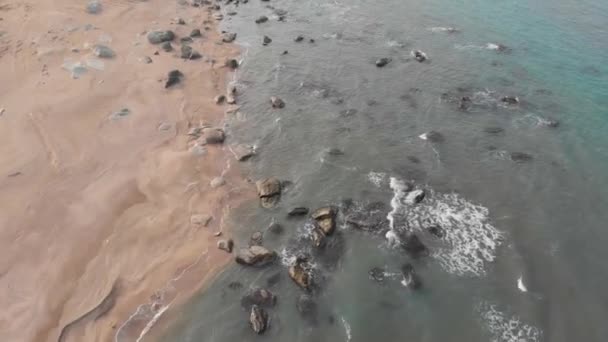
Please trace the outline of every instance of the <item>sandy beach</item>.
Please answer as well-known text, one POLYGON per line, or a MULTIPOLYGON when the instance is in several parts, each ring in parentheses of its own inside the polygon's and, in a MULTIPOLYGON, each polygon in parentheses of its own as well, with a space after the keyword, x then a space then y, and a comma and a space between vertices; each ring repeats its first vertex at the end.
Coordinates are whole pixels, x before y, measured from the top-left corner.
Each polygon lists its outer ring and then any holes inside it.
POLYGON ((215 104, 214 97, 227 91, 227 79, 235 74, 223 65, 227 58, 239 55, 233 44, 222 44, 213 11, 206 7, 193 7, 190 3, 158 0, 140 1, 116 0, 102 1, 102 10, 94 15, 86 11, 87 1, 59 0, 22 1, 4 0, 0 2, 0 215, 0 341, 138 341, 160 315, 203 287, 232 257, 216 247, 216 231, 229 237, 226 219, 230 209, 253 194, 253 187, 242 178, 228 144, 198 145, 188 132, 200 126, 223 127, 226 107, 215 104), (146 34, 153 30, 172 30, 176 36, 171 53, 149 42, 146 34), (180 59, 180 38, 188 37, 195 28, 202 32, 202 37, 193 37, 190 46, 203 56, 197 60, 180 59), (177 68, 183 75, 180 83, 165 89, 168 72, 177 68), (103 44, 116 54, 109 59, 94 56, 95 44, 103 44), (83 66, 84 70, 65 70, 72 65, 83 66))

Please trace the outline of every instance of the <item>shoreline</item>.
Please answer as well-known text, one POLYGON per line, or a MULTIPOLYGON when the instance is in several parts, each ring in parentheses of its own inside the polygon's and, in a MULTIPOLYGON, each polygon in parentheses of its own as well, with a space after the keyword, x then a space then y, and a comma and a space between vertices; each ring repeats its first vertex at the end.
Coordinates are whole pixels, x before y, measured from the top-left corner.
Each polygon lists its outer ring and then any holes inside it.
POLYGON ((100 14, 87 14, 84 3, 76 6, 66 0, 58 2, 43 1, 31 5, 11 4, 4 9, 2 24, 17 29, 7 31, 8 43, 2 42, 0 75, 8 81, 0 89, 1 118, 0 133, 4 138, 0 167, 0 201, 7 204, 0 225, 9 228, 0 232, 0 243, 7 256, 0 266, 0 287, 7 289, 0 297, 4 311, 0 316, 2 340, 45 341, 136 341, 149 330, 151 319, 164 321, 176 313, 172 310, 202 289, 232 260, 232 255, 218 249, 214 232, 229 232, 226 221, 229 211, 255 192, 240 173, 229 144, 196 146, 187 133, 201 124, 223 127, 226 107, 215 104, 214 96, 225 93, 232 74, 222 62, 239 54, 236 44, 221 44, 219 26, 210 7, 196 7, 153 1, 138 3, 105 3, 100 14), (177 34, 172 53, 146 41, 146 32, 156 29, 171 29, 177 34), (188 36, 192 29, 200 29, 204 37, 192 39, 191 46, 204 55, 200 60, 179 59, 179 38, 188 36), (86 62, 87 71, 74 80, 62 67, 67 59, 86 62), (109 46, 116 54, 111 59, 92 58, 91 46, 97 42, 109 46), (179 69, 184 76, 181 83, 168 89, 163 88, 169 70, 179 69), (218 176, 224 180, 219 186, 211 184, 218 176), (126 107, 124 116, 111 114, 126 107))

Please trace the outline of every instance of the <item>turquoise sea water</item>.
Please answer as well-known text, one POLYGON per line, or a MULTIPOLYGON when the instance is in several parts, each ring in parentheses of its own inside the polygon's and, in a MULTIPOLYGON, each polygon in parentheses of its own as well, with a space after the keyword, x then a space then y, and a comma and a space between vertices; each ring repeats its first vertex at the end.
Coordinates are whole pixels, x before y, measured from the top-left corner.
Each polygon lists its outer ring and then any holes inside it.
POLYGON ((243 51, 243 64, 238 74, 241 114, 228 119, 230 141, 256 144, 260 154, 243 166, 253 179, 274 176, 290 181, 277 208, 266 211, 253 202, 245 205, 232 216, 236 245, 245 245, 253 231, 264 231, 264 245, 281 253, 283 262, 261 270, 232 266, 185 309, 166 341, 404 341, 604 341, 607 335, 608 297, 603 290, 608 279, 606 244, 608 237, 608 1, 472 1, 420 0, 369 2, 357 0, 297 2, 282 0, 226 6, 225 12, 234 8, 240 13, 227 19, 223 28, 236 32, 243 51), (286 219, 286 211, 295 206, 317 207, 328 204, 342 207, 340 221, 351 215, 384 219, 379 233, 365 233, 341 223, 337 255, 314 257, 323 279, 323 290, 314 296, 319 311, 314 325, 301 319, 294 304, 301 292, 286 275, 286 267, 295 252, 316 253, 307 242, 310 221, 286 219), (240 306, 240 296, 257 287, 267 287, 278 296, 278 304, 269 310, 271 330, 258 337, 248 327, 248 311, 240 306), (414 231, 432 252, 426 259, 415 259, 387 243, 385 232, 414 231), (415 291, 401 284, 400 266, 410 261, 423 281, 423 289, 415 291), (406 180, 427 191, 427 197, 418 206, 406 205, 400 193, 406 180), (372 281, 367 273, 376 266, 387 272, 383 284, 372 281), (281 111, 269 108, 268 97, 278 95, 288 104, 281 111), (419 64, 409 56, 412 49, 424 50, 431 61, 419 64), (282 222, 286 232, 278 236, 265 231, 270 222, 282 222), (470 109, 462 112, 450 98, 471 97, 470 109), (442 142, 425 141, 418 136, 431 130, 442 133, 442 142), (425 230, 435 224, 446 230, 446 237, 437 240, 425 230), (528 153, 532 159, 520 163, 510 160, 513 152, 528 153), (511 107, 500 102, 501 96, 517 96, 521 103, 511 107), (510 49, 504 54, 488 48, 488 44, 503 44, 510 49), (373 62, 380 57, 392 58, 385 68, 377 68, 373 62), (283 23, 268 5, 288 11, 283 23), (253 19, 263 14, 271 17, 268 23, 256 26, 253 19), (274 39, 268 47, 260 45, 263 34, 274 39), (268 285, 267 278, 279 273, 279 283, 268 285), (559 127, 547 127, 547 119, 559 120, 559 127), (243 287, 235 290, 226 285, 238 281, 243 287), (300 33, 307 38, 301 44, 293 41, 300 33), (459 33, 448 33, 440 28, 455 27, 459 33), (503 131, 489 134, 486 129, 499 127, 503 131), (341 150, 344 154, 327 153, 331 148, 341 150))

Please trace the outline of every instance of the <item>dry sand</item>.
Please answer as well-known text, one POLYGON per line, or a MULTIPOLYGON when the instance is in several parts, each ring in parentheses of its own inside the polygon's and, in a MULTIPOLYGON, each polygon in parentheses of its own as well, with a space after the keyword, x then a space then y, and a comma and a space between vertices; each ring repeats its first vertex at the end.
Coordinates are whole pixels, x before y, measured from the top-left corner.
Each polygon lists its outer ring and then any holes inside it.
POLYGON ((252 187, 244 181, 234 166, 236 162, 224 146, 208 146, 206 154, 198 156, 189 151, 188 128, 202 122, 223 126, 224 108, 213 103, 213 97, 226 90, 226 77, 233 77, 223 65, 226 56, 237 56, 238 50, 229 44, 218 44, 217 23, 203 24, 213 15, 206 9, 180 5, 174 0, 102 0, 103 12, 94 16, 85 12, 86 0, 0 0, 0 172, 0 341, 136 341, 153 317, 164 311, 168 304, 175 305, 201 287, 231 259, 230 255, 216 248, 215 231, 226 229, 226 215, 231 208, 252 195, 252 187), (203 60, 185 61, 148 43, 144 32, 154 29, 171 29, 181 38, 195 28, 201 29, 206 38, 194 38, 193 47, 204 55, 217 60, 217 65, 203 60), (61 68, 65 60, 83 61, 92 56, 90 46, 101 41, 116 52, 116 57, 104 61, 104 71, 90 69, 78 80, 61 68), (169 89, 164 89, 164 80, 171 69, 180 69, 186 76, 181 84, 169 89), (193 213, 212 216, 207 228, 190 223, 193 213), (223 174, 227 184, 217 188, 209 187, 210 180, 223 174), (125 107, 130 109, 130 115, 112 120, 110 114, 125 107), (175 17, 184 18, 186 25, 175 24, 175 17), (149 65, 141 61, 146 55, 154 60, 149 65))

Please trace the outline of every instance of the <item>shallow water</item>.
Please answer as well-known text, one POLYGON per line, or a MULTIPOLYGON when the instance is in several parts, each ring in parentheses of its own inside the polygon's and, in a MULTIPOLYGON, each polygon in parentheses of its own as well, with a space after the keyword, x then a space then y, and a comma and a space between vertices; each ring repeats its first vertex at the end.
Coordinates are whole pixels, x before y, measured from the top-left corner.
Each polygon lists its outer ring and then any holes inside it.
POLYGON ((288 209, 298 206, 344 205, 347 198, 354 204, 341 212, 340 223, 350 213, 369 213, 371 203, 378 211, 374 217, 387 217, 379 234, 363 232, 341 224, 337 256, 318 257, 317 270, 324 275, 323 290, 315 296, 319 311, 315 323, 301 319, 294 304, 301 291, 288 279, 285 264, 260 270, 231 266, 210 289, 199 296, 185 310, 166 340, 179 341, 368 341, 374 339, 432 341, 603 341, 608 331, 603 321, 608 315, 608 298, 603 290, 608 271, 604 265, 608 195, 608 101, 608 3, 600 1, 469 1, 464 4, 444 0, 367 2, 348 0, 297 2, 290 1, 254 2, 237 7, 239 14, 226 21, 225 29, 236 31, 243 50, 243 63, 239 76, 241 113, 230 121, 230 140, 257 145, 260 153, 246 166, 254 179, 271 176, 294 182, 284 193, 277 209, 263 210, 255 202, 241 208, 234 218, 237 245, 244 245, 253 231, 264 231, 273 220, 283 223, 286 232, 278 237, 266 232, 264 245, 283 252, 286 261, 293 252, 312 248, 303 241, 311 224, 305 220, 286 220, 288 209), (267 286, 267 278, 279 272, 281 281, 269 288, 279 297, 277 307, 270 309, 271 327, 262 338, 254 335, 247 324, 248 312, 240 306, 240 298, 248 289, 267 286), (388 230, 415 232, 431 251, 428 257, 414 259, 388 244, 383 234, 388 230), (400 266, 411 261, 424 284, 416 291, 401 285, 400 266), (411 181, 428 194, 418 206, 403 202, 403 183, 411 181), (382 285, 370 279, 368 270, 382 266, 387 273, 382 285), (267 98, 279 95, 287 104, 283 110, 271 110, 267 98), (431 60, 420 64, 409 56, 412 49, 423 50, 431 60), (430 130, 440 132, 444 141, 435 142, 419 138, 430 130), (280 23, 266 4, 288 11, 285 21, 280 23), (501 96, 517 96, 521 103, 509 106, 500 101, 501 96), (459 110, 457 101, 464 95, 472 99, 466 111, 459 110), (439 239, 426 231, 439 224, 446 234, 439 239), (531 160, 513 161, 512 152, 529 153, 531 160), (378 69, 373 62, 381 57, 391 58, 389 65, 378 69), (268 23, 257 25, 252 22, 262 13, 271 17, 268 23), (243 289, 231 290, 226 284, 241 281, 243 289), (261 46, 263 34, 274 39, 269 46, 261 46), (510 49, 502 52, 491 49, 501 43, 510 49), (559 120, 559 127, 548 127, 547 120, 559 120), (306 38, 301 44, 293 41, 300 33, 306 38), (329 153, 330 149, 340 149, 344 154, 329 153))

